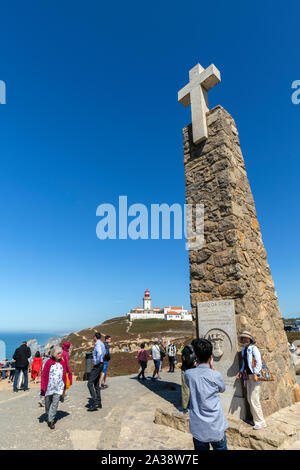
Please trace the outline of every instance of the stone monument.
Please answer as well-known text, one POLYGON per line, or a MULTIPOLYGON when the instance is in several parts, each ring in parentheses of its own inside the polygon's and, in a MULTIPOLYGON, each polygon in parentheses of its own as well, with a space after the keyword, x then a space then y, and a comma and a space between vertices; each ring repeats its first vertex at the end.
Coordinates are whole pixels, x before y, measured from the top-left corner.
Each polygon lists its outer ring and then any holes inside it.
POLYGON ((234 300, 228 298, 227 300, 209 301, 199 302, 197 307, 198 319, 198 326, 197 328, 199 336, 210 340, 213 345, 213 354, 215 367, 221 372, 226 386, 226 391, 221 396, 222 403, 225 414, 231 414, 239 417, 246 418, 247 414, 246 403, 243 394, 242 385, 240 380, 236 380, 236 376, 239 370, 239 358, 237 346, 237 338, 235 318, 234 300))
POLYGON ((190 275, 190 294, 193 313, 197 320, 198 335, 208 337, 213 341, 215 364, 222 372, 227 384, 228 393, 223 404, 229 413, 244 415, 244 399, 239 381, 234 378, 239 368, 239 360, 237 334, 247 328, 256 338, 257 344, 275 378, 275 382, 263 384, 261 397, 262 405, 265 416, 293 403, 297 386, 277 297, 261 235, 253 198, 247 176, 235 123, 232 117, 220 106, 208 111, 207 90, 220 81, 220 73, 213 64, 205 70, 199 64, 190 71, 190 82, 178 94, 178 100, 185 106, 192 105, 192 124, 183 129, 186 191, 186 204, 204 204, 204 245, 201 249, 189 251, 190 275))

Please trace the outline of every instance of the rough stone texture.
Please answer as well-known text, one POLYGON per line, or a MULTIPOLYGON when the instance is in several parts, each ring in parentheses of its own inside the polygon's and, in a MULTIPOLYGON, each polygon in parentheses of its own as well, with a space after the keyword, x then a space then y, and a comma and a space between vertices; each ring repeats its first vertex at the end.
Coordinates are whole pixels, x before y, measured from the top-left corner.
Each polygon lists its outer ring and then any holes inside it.
MULTIPOLYGON (((266 419, 267 424, 267 428, 260 430, 253 430, 253 427, 247 424, 241 420, 231 416, 227 418, 229 427, 226 432, 229 450, 281 450, 296 449, 299 444, 300 434, 300 403, 296 403, 290 407, 282 409, 266 419)), ((189 416, 176 411, 170 407, 162 409, 158 408, 155 414, 155 423, 166 426, 185 433, 189 433, 189 416)))
POLYGON ((201 250, 191 250, 189 254, 190 270, 190 291, 193 314, 197 316, 197 302, 224 299, 234 299, 237 331, 246 329, 251 331, 257 339, 257 344, 275 378, 275 382, 262 385, 262 405, 265 416, 291 404, 295 401, 294 397, 295 373, 292 366, 277 297, 260 231, 253 198, 247 177, 244 161, 240 147, 238 135, 234 120, 222 107, 218 106, 207 113, 208 138, 205 142, 197 145, 193 144, 191 124, 183 129, 184 143, 184 157, 186 188, 186 203, 193 205, 203 203, 205 212, 204 245, 201 250))
POLYGON ((163 425, 182 432, 189 433, 189 415, 183 413, 171 411, 171 412, 164 409, 157 408, 155 412, 155 423, 158 424, 163 425))
POLYGON ((228 417, 228 421, 229 427, 226 433, 229 445, 232 447, 239 448, 239 447, 246 448, 253 450, 282 450, 289 449, 293 444, 299 440, 300 436, 300 403, 296 403, 290 407, 283 409, 275 413, 266 420, 267 424, 267 428, 257 431, 253 430, 253 428, 242 421, 232 417, 228 417))

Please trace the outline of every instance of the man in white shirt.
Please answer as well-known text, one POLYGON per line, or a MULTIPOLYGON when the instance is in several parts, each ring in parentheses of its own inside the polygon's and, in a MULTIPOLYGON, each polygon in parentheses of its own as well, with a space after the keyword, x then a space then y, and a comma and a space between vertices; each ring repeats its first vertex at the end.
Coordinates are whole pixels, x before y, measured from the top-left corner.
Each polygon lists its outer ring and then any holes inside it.
POLYGON ((161 379, 160 375, 160 371, 161 355, 159 346, 158 341, 155 341, 154 345, 153 345, 151 353, 153 361, 154 361, 154 366, 155 368, 153 373, 152 380, 154 380, 157 373, 157 379, 161 379))
POLYGON ((93 359, 93 367, 89 377, 88 383, 88 387, 91 395, 92 403, 88 410, 89 411, 97 411, 98 408, 102 408, 100 388, 100 384, 99 384, 101 372, 102 372, 104 363, 103 364, 103 359, 106 353, 104 344, 101 340, 101 333, 96 333, 94 337, 95 346, 94 350, 93 359))

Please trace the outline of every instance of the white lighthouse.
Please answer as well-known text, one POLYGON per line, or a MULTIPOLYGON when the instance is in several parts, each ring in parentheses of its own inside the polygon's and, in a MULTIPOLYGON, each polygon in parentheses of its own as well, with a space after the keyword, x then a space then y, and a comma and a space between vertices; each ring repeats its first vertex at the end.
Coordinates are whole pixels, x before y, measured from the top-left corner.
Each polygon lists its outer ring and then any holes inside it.
POLYGON ((150 296, 150 293, 148 289, 146 289, 143 300, 143 306, 144 310, 152 310, 152 300, 150 296))
POLYGON ((172 306, 162 308, 158 307, 152 308, 152 300, 150 296, 150 292, 147 288, 144 293, 143 302, 143 307, 137 307, 130 310, 127 314, 130 321, 137 320, 152 319, 171 320, 175 320, 192 321, 193 319, 191 314, 192 313, 182 307, 170 307, 172 306))

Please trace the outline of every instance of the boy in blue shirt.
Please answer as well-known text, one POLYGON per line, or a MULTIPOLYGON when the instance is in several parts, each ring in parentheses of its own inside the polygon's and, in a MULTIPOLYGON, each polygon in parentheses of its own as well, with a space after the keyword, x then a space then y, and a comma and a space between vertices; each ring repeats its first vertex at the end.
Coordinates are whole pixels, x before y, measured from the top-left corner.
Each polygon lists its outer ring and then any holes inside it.
POLYGON ((228 426, 223 410, 219 395, 225 391, 225 385, 221 373, 216 370, 213 364, 213 357, 212 355, 213 347, 211 342, 205 339, 199 339, 193 342, 194 349, 198 364, 197 368, 189 369, 185 372, 185 381, 190 390, 190 403, 189 407, 190 413, 190 431, 193 436, 195 450, 209 450, 210 443, 214 450, 228 450, 225 432, 228 426))

